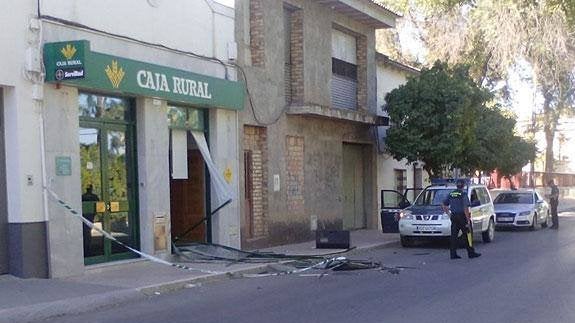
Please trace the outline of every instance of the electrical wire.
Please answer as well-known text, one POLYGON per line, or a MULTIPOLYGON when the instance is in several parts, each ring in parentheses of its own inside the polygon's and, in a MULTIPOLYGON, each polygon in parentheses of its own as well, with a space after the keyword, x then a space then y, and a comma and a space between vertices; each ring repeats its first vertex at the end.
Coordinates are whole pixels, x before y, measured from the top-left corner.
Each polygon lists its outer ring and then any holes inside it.
POLYGON ((259 125, 268 126, 272 125, 278 122, 284 114, 286 110, 290 107, 290 104, 285 104, 276 117, 271 120, 273 121, 267 122, 262 121, 257 115, 256 112, 256 108, 254 104, 252 95, 249 89, 249 85, 248 81, 247 76, 243 67, 235 63, 232 63, 233 66, 237 68, 240 72, 245 83, 246 93, 252 114, 255 120, 259 125))
MULTIPOLYGON (((37 0, 37 15, 39 19, 50 21, 62 24, 111 36, 135 42, 149 46, 163 49, 205 60, 218 63, 225 69, 225 80, 229 79, 228 64, 217 58, 203 55, 188 51, 178 49, 158 43, 153 43, 128 36, 109 32, 79 23, 61 18, 45 15, 41 13, 40 0, 37 0)), ((288 104, 283 107, 278 114, 278 115, 268 122, 262 121, 262 119, 257 115, 253 97, 249 89, 249 84, 247 76, 243 67, 235 63, 231 63, 231 65, 239 69, 245 84, 246 91, 251 111, 255 121, 260 125, 267 126, 272 125, 278 122, 284 114, 287 109, 290 105, 288 104)))
POLYGON ((168 50, 180 54, 188 55, 200 59, 218 63, 225 69, 225 79, 228 80, 229 76, 228 65, 219 58, 204 55, 193 52, 175 48, 159 43, 155 43, 142 40, 128 36, 109 32, 72 21, 48 15, 41 14, 38 6, 38 18, 43 20, 50 21, 62 24, 107 35, 153 47, 168 50))

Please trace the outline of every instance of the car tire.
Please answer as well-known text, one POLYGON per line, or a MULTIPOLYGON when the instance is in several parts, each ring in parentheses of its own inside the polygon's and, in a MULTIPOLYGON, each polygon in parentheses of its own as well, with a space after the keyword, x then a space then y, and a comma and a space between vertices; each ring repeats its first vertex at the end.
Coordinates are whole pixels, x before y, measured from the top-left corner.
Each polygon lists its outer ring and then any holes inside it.
POLYGON ((410 237, 406 236, 400 236, 400 240, 402 247, 411 247, 413 245, 413 241, 410 237))
POLYGON ((538 222, 538 215, 535 213, 533 216, 532 224, 530 228, 531 231, 533 231, 537 230, 538 222))
POLYGON ((549 217, 549 213, 547 211, 544 223, 541 224, 542 229, 543 228, 547 228, 548 226, 549 217))
POLYGON ((482 239, 484 243, 489 243, 493 241, 495 232, 495 226, 493 218, 490 218, 489 221, 488 227, 486 231, 482 232, 482 239))

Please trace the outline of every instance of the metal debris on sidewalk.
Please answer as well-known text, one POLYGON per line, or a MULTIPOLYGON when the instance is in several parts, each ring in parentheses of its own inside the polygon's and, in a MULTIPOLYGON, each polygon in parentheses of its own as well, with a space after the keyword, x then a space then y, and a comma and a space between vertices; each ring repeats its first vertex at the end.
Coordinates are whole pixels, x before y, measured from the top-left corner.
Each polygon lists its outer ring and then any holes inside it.
POLYGON ((341 256, 332 257, 335 255, 347 252, 352 249, 349 249, 327 254, 315 255, 294 255, 270 252, 258 252, 246 251, 216 244, 200 243, 191 243, 187 244, 174 244, 173 248, 180 262, 212 262, 217 261, 226 262, 230 265, 237 263, 269 263, 262 272, 254 274, 242 274, 238 276, 247 278, 289 275, 294 274, 303 277, 322 277, 328 275, 328 271, 337 272, 363 270, 371 269, 384 271, 393 274, 398 274, 405 269, 418 269, 414 267, 399 266, 395 267, 382 266, 378 261, 351 259, 341 256), (283 263, 276 263, 281 260, 283 263), (310 271, 322 271, 320 272, 312 272, 310 271))
POLYGON ((355 260, 349 259, 345 257, 335 257, 331 258, 328 258, 318 262, 317 259, 309 261, 312 263, 309 266, 301 268, 302 263, 282 264, 283 267, 269 266, 266 271, 258 274, 245 274, 241 276, 250 278, 257 277, 266 277, 275 276, 296 274, 303 277, 321 277, 325 276, 327 271, 348 271, 355 270, 376 269, 381 267, 380 263, 371 261, 355 260), (323 270, 322 273, 304 273, 312 270, 323 270))
POLYGON ((182 262, 222 261, 232 263, 265 263, 276 262, 282 260, 293 260, 300 261, 314 259, 322 260, 329 256, 347 252, 355 248, 347 249, 331 253, 319 255, 292 255, 270 252, 245 251, 231 247, 215 244, 194 242, 186 244, 173 244, 173 249, 182 262))

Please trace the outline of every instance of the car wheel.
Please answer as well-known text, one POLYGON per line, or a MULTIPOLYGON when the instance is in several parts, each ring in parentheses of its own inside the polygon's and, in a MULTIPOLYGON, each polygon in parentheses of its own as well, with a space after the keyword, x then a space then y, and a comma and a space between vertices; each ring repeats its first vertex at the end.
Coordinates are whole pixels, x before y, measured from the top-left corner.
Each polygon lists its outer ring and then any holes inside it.
POLYGON ((411 238, 407 236, 400 236, 400 239, 402 247, 411 247, 413 244, 413 242, 411 238))
POLYGON ((482 233, 482 238, 484 243, 489 243, 493 241, 495 232, 495 227, 493 218, 490 218, 487 230, 483 232, 482 233))
POLYGON ((530 228, 531 231, 535 231, 537 228, 538 219, 538 215, 535 213, 533 216, 532 224, 530 228))
POLYGON ((547 212, 546 214, 544 223, 541 224, 542 228, 547 228, 548 226, 549 217, 549 213, 547 212))

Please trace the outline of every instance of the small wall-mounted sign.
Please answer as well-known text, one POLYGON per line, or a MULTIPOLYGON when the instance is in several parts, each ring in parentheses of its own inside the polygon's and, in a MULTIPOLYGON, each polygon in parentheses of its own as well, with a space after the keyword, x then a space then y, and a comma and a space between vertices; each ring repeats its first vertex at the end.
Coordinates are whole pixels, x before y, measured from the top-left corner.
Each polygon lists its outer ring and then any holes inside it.
POLYGON ((233 178, 233 174, 231 168, 229 167, 227 167, 224 172, 224 179, 225 179, 227 183, 231 184, 233 178))
POLYGON ((72 166, 71 156, 57 156, 55 160, 56 170, 56 175, 59 176, 70 176, 72 172, 71 168, 72 166))
POLYGON ((274 192, 276 192, 280 191, 280 175, 278 174, 274 174, 273 177, 273 188, 274 192))
POLYGON ((96 203, 96 212, 98 213, 102 213, 106 212, 106 206, 105 202, 101 202, 99 201, 97 202, 96 203))
POLYGON ((120 212, 120 203, 118 202, 110 202, 110 212, 120 212))

